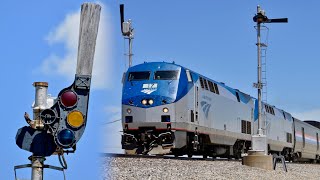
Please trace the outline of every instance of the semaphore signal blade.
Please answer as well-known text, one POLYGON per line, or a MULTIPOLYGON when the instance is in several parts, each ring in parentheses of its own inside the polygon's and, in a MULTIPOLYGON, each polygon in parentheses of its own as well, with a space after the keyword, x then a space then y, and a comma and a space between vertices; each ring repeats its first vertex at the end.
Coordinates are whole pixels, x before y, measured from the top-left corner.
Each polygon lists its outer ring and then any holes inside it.
POLYGON ((121 27, 121 32, 124 33, 123 30, 124 15, 124 4, 120 4, 120 13, 121 27))
POLYGON ((268 19, 268 23, 287 23, 288 22, 288 18, 279 18, 275 19, 268 19))

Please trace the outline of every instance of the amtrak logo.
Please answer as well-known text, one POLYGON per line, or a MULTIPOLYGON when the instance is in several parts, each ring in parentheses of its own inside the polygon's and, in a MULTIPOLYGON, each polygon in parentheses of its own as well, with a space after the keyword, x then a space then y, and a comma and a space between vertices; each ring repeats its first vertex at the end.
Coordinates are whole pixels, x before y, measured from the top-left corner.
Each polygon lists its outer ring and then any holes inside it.
POLYGON ((140 92, 142 92, 146 94, 150 94, 155 91, 157 90, 157 83, 152 83, 154 84, 143 84, 142 88, 144 89, 140 92))
POLYGON ((204 113, 206 118, 208 118, 208 114, 211 106, 211 104, 209 104, 205 101, 201 101, 201 107, 204 113))

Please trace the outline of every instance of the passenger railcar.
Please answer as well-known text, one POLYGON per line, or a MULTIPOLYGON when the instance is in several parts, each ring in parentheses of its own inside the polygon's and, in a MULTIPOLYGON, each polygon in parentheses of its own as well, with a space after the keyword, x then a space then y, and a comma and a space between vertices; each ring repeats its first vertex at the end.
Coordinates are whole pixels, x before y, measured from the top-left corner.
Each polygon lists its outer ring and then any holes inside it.
MULTIPOLYGON (((241 155, 251 148, 251 135, 257 131, 257 120, 258 116, 257 99, 236 89, 227 86, 221 82, 215 81, 184 67, 174 63, 158 62, 151 62, 134 66, 128 69, 123 78, 122 107, 122 117, 123 133, 121 143, 126 152, 131 152, 139 154, 148 153, 154 149, 161 154, 171 153, 177 156, 185 154, 191 156, 195 154, 206 156, 235 157, 239 159, 241 155)), ((268 136, 268 148, 270 153, 282 153, 288 159, 319 159, 319 141, 318 136, 320 129, 293 118, 290 113, 263 102, 262 112, 266 126, 265 131, 268 136)))

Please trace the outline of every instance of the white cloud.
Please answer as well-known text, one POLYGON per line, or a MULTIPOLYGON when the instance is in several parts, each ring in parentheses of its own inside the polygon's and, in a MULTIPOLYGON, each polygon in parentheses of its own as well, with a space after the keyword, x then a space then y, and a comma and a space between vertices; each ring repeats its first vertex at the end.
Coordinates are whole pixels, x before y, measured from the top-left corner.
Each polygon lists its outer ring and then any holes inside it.
MULTIPOLYGON (((46 40, 50 46, 62 44, 64 49, 64 55, 57 55, 57 52, 53 52, 46 58, 44 60, 41 65, 36 71, 46 75, 59 75, 68 79, 69 80, 73 80, 76 68, 77 53, 79 33, 80 15, 80 10, 73 12, 66 15, 65 19, 55 27, 52 31, 47 34, 46 40)), ((106 6, 102 5, 102 11, 100 17, 100 22, 95 53, 93 69, 92 86, 95 89, 110 89, 112 84, 110 76, 112 76, 113 65, 111 55, 112 57, 111 51, 112 53, 111 45, 112 43, 110 15, 106 6)))
POLYGON ((312 109, 314 110, 304 111, 305 112, 292 113, 293 116, 301 120, 313 120, 320 121, 320 109, 312 109))

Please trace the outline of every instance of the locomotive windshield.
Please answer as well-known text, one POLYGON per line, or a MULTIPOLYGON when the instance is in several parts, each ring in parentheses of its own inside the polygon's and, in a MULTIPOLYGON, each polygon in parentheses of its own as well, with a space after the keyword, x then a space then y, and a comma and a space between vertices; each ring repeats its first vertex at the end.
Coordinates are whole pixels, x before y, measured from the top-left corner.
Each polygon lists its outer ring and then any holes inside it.
POLYGON ((174 80, 178 79, 178 71, 174 70, 169 70, 171 71, 156 71, 154 74, 154 79, 157 80, 174 80))
POLYGON ((130 72, 128 77, 128 81, 134 81, 145 80, 149 80, 150 74, 150 72, 148 71, 143 71, 139 72, 130 72))

